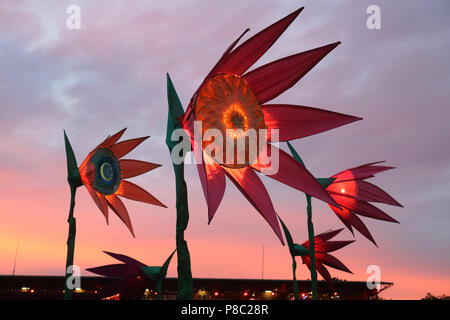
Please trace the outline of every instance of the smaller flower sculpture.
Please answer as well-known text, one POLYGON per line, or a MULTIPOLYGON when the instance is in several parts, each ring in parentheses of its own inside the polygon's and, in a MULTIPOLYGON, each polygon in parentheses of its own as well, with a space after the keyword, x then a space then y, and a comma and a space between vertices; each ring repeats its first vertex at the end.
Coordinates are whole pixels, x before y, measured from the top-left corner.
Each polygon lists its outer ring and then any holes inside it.
POLYGON ((387 170, 394 169, 394 167, 379 165, 383 161, 365 164, 354 168, 345 170, 331 177, 334 180, 326 189, 337 203, 342 207, 340 208, 330 205, 331 208, 348 229, 353 233, 353 227, 368 239, 377 245, 368 229, 357 215, 365 216, 371 218, 390 222, 399 223, 398 221, 388 215, 380 209, 371 204, 370 202, 376 202, 401 207, 403 206, 391 196, 383 190, 375 185, 364 180, 371 178, 376 174, 387 170))
POLYGON ((94 201, 102 212, 108 223, 108 206, 123 221, 130 231, 133 236, 135 236, 127 209, 118 196, 163 207, 167 207, 147 191, 125 179, 137 176, 159 167, 160 165, 142 161, 125 159, 121 159, 149 137, 144 137, 127 140, 117 143, 117 142, 126 130, 125 128, 107 139, 90 152, 79 168, 82 183, 86 188, 94 201))
MULTIPOLYGON (((333 268, 347 272, 352 273, 345 265, 336 258, 328 253, 335 251, 355 241, 356 240, 340 241, 328 241, 341 232, 343 229, 331 231, 320 234, 314 237, 314 241, 315 245, 314 249, 315 263, 315 268, 329 284, 331 286, 333 285, 331 277, 328 271, 324 265, 327 265, 333 268)), ((298 301, 299 297, 298 286, 296 278, 296 257, 300 256, 304 264, 311 270, 309 246, 309 241, 305 242, 301 245, 294 243, 291 234, 283 221, 278 217, 281 223, 292 259, 294 296, 298 301)))
POLYGON ((64 131, 65 147, 67 162, 67 179, 70 187, 71 197, 68 221, 69 227, 67 244, 66 275, 64 299, 70 300, 72 291, 67 285, 69 279, 72 274, 73 269, 76 229, 76 221, 74 214, 76 191, 78 187, 84 185, 108 222, 108 207, 110 207, 125 224, 134 237, 134 233, 128 211, 118 196, 123 197, 164 207, 167 207, 149 193, 140 187, 124 179, 134 177, 158 167, 160 165, 136 160, 120 159, 149 137, 144 137, 117 142, 126 130, 124 129, 105 140, 93 150, 89 154, 79 168, 75 155, 66 133, 64 131))
MULTIPOLYGON (((338 230, 330 231, 322 233, 314 237, 315 247, 315 265, 316 269, 327 282, 332 286, 332 279, 325 265, 345 272, 352 273, 343 263, 333 256, 328 253, 332 252, 344 247, 356 240, 340 241, 329 241, 333 238, 343 230, 343 228, 338 230)), ((310 268, 310 258, 308 254, 302 254, 301 256, 303 263, 307 265, 308 268, 310 268)), ((309 251, 309 241, 306 241, 301 245, 309 251)))
POLYGON ((157 266, 148 266, 128 256, 104 251, 108 255, 123 263, 118 264, 114 264, 91 268, 86 269, 86 270, 96 274, 108 277, 121 278, 118 280, 113 282, 102 290, 102 295, 104 298, 113 296, 119 293, 121 300, 136 300, 141 298, 147 288, 154 286, 157 289, 158 299, 162 299, 162 286, 165 279, 170 262, 176 250, 167 258, 167 259, 161 267, 157 266))

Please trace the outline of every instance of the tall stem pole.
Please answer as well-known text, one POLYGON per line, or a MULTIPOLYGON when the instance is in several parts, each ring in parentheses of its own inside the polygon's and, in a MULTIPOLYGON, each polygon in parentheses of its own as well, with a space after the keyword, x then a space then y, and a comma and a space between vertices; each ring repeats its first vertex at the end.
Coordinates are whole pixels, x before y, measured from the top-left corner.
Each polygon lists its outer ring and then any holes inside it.
POLYGON ((317 275, 315 265, 315 258, 314 235, 314 229, 312 219, 312 215, 311 196, 306 194, 307 204, 307 222, 308 226, 309 246, 310 268, 311 274, 312 292, 312 296, 314 300, 318 300, 317 289, 317 275))
POLYGON ((184 178, 184 163, 177 165, 173 164, 176 174, 176 206, 177 210, 176 233, 176 241, 178 264, 177 268, 178 274, 178 299, 185 300, 193 299, 193 284, 190 260, 190 256, 187 243, 184 238, 184 232, 187 227, 189 219, 187 187, 184 178))
POLYGON ((295 256, 291 257, 293 258, 292 268, 293 272, 293 282, 294 296, 295 300, 299 300, 300 299, 299 294, 298 285, 296 277, 296 272, 297 264, 295 258, 295 256))
POLYGON ((73 271, 74 251, 75 247, 76 225, 76 220, 73 215, 75 204, 76 187, 70 186, 71 193, 71 197, 69 215, 68 219, 69 229, 68 237, 67 242, 67 255, 66 262, 65 283, 65 287, 64 300, 71 300, 72 296, 72 289, 68 289, 68 283, 69 279, 72 275, 73 271))
MULTIPOLYGON (((178 274, 178 299, 183 300, 193 299, 193 284, 189 250, 186 242, 184 238, 184 232, 187 227, 189 219, 187 187, 184 178, 184 160, 185 154, 183 154, 183 161, 179 164, 172 160, 176 181, 176 207, 177 211, 176 232, 176 241, 178 264, 177 268, 178 274)), ((182 128, 180 120, 184 115, 184 111, 178 96, 168 73, 167 75, 167 83, 168 105, 169 106, 166 139, 166 143, 171 154, 171 158, 175 159, 172 155, 173 150, 178 143, 182 142, 182 139, 188 139, 187 135, 180 137, 178 141, 172 140, 174 131, 182 128)), ((176 156, 177 159, 181 154, 177 153, 176 156)))

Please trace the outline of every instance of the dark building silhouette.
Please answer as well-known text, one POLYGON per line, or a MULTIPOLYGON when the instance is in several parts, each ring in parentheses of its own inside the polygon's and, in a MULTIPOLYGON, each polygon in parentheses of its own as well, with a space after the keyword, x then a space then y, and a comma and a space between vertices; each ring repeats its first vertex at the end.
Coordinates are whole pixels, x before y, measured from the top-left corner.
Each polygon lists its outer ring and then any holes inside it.
MULTIPOLYGON (((280 299, 284 300, 293 298, 292 280, 229 279, 219 279, 199 278, 194 280, 194 299, 227 299, 250 300, 280 299)), ((65 279, 61 276, 0 276, 0 299, 62 299, 65 279)), ((333 289, 325 281, 318 281, 318 294, 321 299, 343 299, 348 300, 377 299, 380 292, 392 286, 394 283, 382 282, 379 289, 368 289, 366 282, 334 280, 333 289)), ((73 295, 73 299, 99 300, 103 298, 101 289, 117 279, 101 277, 81 277, 81 288, 75 289, 73 295)), ((163 299, 176 299, 177 291, 177 278, 166 278, 163 287, 163 299)), ((299 280, 298 285, 301 298, 306 299, 310 298, 311 281, 299 280)), ((145 292, 142 299, 155 299, 157 294, 151 286, 145 292)), ((118 295, 110 297, 110 299, 118 299, 118 295)))

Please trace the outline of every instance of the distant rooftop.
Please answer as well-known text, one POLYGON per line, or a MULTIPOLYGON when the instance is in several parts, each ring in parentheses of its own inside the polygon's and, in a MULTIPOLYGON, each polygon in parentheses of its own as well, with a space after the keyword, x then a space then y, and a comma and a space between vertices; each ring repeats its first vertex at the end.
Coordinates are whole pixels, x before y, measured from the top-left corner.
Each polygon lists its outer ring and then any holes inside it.
MULTIPOLYGON (((234 279, 212 278, 193 278, 195 299, 290 299, 293 295, 292 280, 276 279, 234 279)), ((65 276, 50 276, 38 275, 28 276, 24 275, 14 276, 0 275, 0 299, 62 299, 65 276)), ((348 300, 377 299, 380 292, 394 285, 389 282, 379 282, 379 289, 369 289, 365 281, 350 281, 333 279, 333 288, 324 281, 318 281, 318 294, 323 299, 344 299, 348 300)), ((102 298, 102 289, 119 279, 94 276, 85 276, 80 279, 81 287, 74 291, 73 298, 94 300, 102 298)), ((177 294, 177 278, 166 278, 163 287, 163 298, 168 299, 175 299, 177 294)), ((311 284, 310 280, 298 280, 298 286, 301 297, 306 299, 310 296, 311 284)), ((154 288, 150 282, 149 287, 143 295, 143 299, 153 299, 155 294, 154 288)))

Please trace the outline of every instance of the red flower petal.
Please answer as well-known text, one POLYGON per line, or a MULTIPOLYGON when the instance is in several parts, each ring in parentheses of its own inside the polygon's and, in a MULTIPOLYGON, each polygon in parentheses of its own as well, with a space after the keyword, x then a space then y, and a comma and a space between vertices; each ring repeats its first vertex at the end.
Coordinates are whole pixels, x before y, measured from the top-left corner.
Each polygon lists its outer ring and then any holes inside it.
POLYGON ((358 191, 356 197, 359 200, 365 201, 378 202, 387 204, 400 207, 404 207, 386 192, 377 186, 373 184, 366 181, 359 180, 355 182, 357 183, 358 191))
POLYGON ((355 214, 351 211, 345 208, 340 209, 330 205, 330 207, 333 211, 341 220, 351 232, 353 227, 359 231, 362 235, 372 242, 377 246, 377 245, 371 234, 360 218, 358 218, 356 214, 355 214))
POLYGON ((345 170, 332 177, 337 179, 333 182, 336 183, 342 181, 358 179, 365 179, 373 177, 376 174, 388 170, 393 169, 396 167, 386 166, 377 166, 373 165, 385 161, 381 161, 377 162, 363 165, 353 168, 345 170))
POLYGON ((332 197, 342 206, 353 211, 358 214, 375 219, 385 221, 393 222, 398 223, 398 221, 388 215, 378 208, 365 201, 360 201, 348 196, 343 195, 332 192, 332 197))
POLYGON ((124 156, 134 149, 135 148, 141 143, 150 137, 148 136, 145 137, 137 138, 123 141, 118 143, 114 145, 110 148, 113 153, 115 154, 118 159, 124 156))
POLYGON ((279 129, 279 137, 278 141, 285 141, 309 136, 332 129, 363 119, 356 117, 320 109, 302 106, 277 104, 278 105, 263 105, 262 107, 264 118, 268 131, 268 141, 277 142, 270 137, 270 129, 279 129))
POLYGON ((148 192, 142 188, 126 180, 122 180, 118 189, 115 194, 132 200, 138 201, 155 205, 167 208, 167 207, 152 195, 148 192))
POLYGON ((333 256, 325 253, 316 253, 316 260, 321 263, 336 269, 350 273, 352 273, 343 263, 333 256))
POLYGON ((324 57, 341 42, 338 42, 307 51, 286 57, 272 62, 262 66, 242 76, 250 85, 260 104, 262 104, 274 98, 285 91, 296 83, 320 61, 324 57))
POLYGON ((106 254, 124 263, 131 265, 133 265, 139 268, 144 267, 148 266, 135 259, 122 254, 118 254, 106 251, 102 251, 106 254))
POLYGON ((224 167, 225 172, 230 179, 247 199, 263 217, 269 224, 275 232, 284 246, 284 242, 276 213, 269 195, 264 185, 261 180, 253 170, 249 167, 245 167, 241 169, 230 169, 224 167))
MULTIPOLYGON (((315 266, 316 267, 316 271, 324 278, 331 287, 333 285, 331 276, 327 269, 321 264, 316 261, 315 266)), ((307 269, 311 269, 311 265, 309 256, 302 256, 302 260, 305 265, 309 268, 307 269)))
POLYGON ((216 162, 203 152, 203 159, 202 163, 196 165, 197 166, 204 195, 208 205, 208 225, 213 218, 216 211, 222 200, 224 195, 226 182, 225 181, 225 175, 223 170, 221 166, 216 163, 216 162))
POLYGON ((137 176, 152 170, 161 166, 162 165, 137 160, 121 159, 120 161, 121 173, 121 179, 125 179, 137 176))
POLYGON ((326 267, 319 263, 316 263, 316 269, 319 274, 326 280, 329 285, 329 286, 333 286, 333 282, 331 276, 329 272, 326 268, 326 267))
POLYGON ((96 274, 101 275, 106 277, 121 278, 128 276, 137 276, 143 273, 136 267, 120 263, 122 264, 114 264, 97 267, 92 268, 88 268, 85 270, 96 274))
MULTIPOLYGON (((323 246, 323 245, 327 243, 327 241, 335 236, 344 229, 338 229, 340 230, 331 231, 317 235, 314 237, 315 245, 315 251, 319 252, 321 251, 325 252, 322 247, 321 248, 319 251, 318 246, 323 246)), ((308 240, 303 243, 301 245, 307 249, 309 249, 309 240, 308 240)))
POLYGON ((109 148, 115 144, 122 136, 124 132, 125 132, 127 128, 124 128, 112 136, 107 138, 107 139, 98 146, 100 147, 109 148))
POLYGON ((283 183, 312 196, 328 203, 338 206, 338 205, 335 201, 329 194, 320 184, 314 176, 297 161, 292 157, 282 150, 270 144, 266 144, 263 151, 256 161, 250 165, 258 171, 274 171, 276 168, 276 163, 271 162, 269 163, 264 163, 266 154, 271 161, 272 153, 273 151, 278 152, 278 158, 274 154, 275 161, 279 160, 277 172, 268 176, 283 183))
POLYGON ((328 252, 332 252, 342 248, 356 241, 354 240, 349 240, 345 241, 327 241, 325 247, 325 251, 328 252))
POLYGON ((327 241, 333 238, 343 230, 343 228, 340 229, 334 230, 333 230, 321 233, 315 236, 316 237, 322 239, 323 241, 327 241))
POLYGON ((107 223, 109 223, 108 211, 108 207, 106 202, 104 198, 93 188, 88 184, 85 184, 85 186, 95 203, 98 207, 104 216, 106 220, 107 223))
POLYGON ((112 194, 113 195, 106 195, 105 198, 107 202, 109 207, 111 208, 127 227, 133 236, 134 237, 135 237, 130 218, 126 208, 123 203, 116 195, 112 194))
POLYGON ((214 73, 226 72, 241 75, 257 61, 273 44, 299 14, 304 8, 300 8, 287 16, 268 27, 246 41, 230 53, 222 58, 222 62, 214 68, 214 73))
POLYGON ((225 175, 223 169, 208 155, 203 151, 199 142, 194 139, 194 125, 192 117, 182 125, 190 138, 194 156, 202 187, 203 192, 208 206, 208 224, 211 222, 223 198, 225 190, 225 175))
POLYGON ((96 169, 94 165, 90 162, 86 162, 88 163, 81 169, 81 166, 79 170, 81 180, 84 185, 93 185, 95 180, 96 169))
POLYGON ((240 40, 250 29, 248 28, 231 44, 223 54, 219 61, 216 64, 205 79, 212 75, 217 74, 219 69, 227 59, 229 54, 236 45, 240 40))

